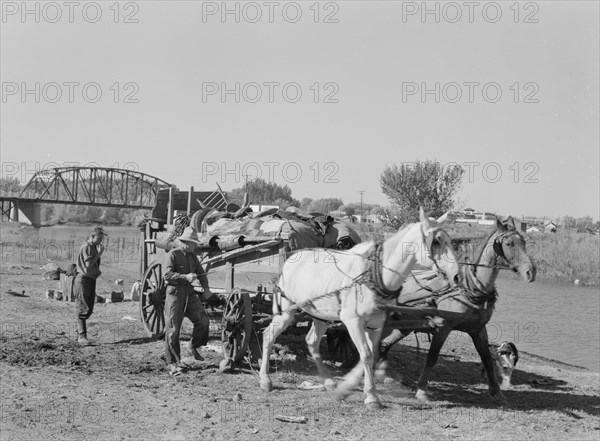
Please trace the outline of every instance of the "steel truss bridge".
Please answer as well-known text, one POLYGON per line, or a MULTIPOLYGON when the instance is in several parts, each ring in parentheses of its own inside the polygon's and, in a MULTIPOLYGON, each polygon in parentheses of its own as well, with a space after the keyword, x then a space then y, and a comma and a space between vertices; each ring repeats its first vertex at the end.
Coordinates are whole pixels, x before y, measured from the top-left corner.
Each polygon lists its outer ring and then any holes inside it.
POLYGON ((17 222, 19 210, 37 227, 40 223, 40 205, 44 203, 78 205, 140 209, 151 209, 155 206, 157 195, 159 190, 168 188, 173 186, 157 177, 136 171, 116 168, 86 167, 61 167, 38 171, 18 193, 1 192, 0 197, 2 218, 17 222))

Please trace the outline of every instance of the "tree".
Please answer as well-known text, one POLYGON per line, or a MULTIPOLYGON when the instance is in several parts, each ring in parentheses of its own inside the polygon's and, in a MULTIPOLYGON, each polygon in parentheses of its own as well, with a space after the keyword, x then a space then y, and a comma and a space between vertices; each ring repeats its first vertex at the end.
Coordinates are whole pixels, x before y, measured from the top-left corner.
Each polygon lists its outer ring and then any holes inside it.
POLYGON ((454 207, 453 195, 460 189, 464 169, 459 165, 450 165, 443 167, 439 162, 428 160, 399 165, 386 166, 380 178, 380 182, 382 190, 394 205, 395 203, 399 209, 398 215, 402 222, 416 222, 419 218, 418 214, 420 205, 433 217, 438 217, 454 207))
MULTIPOLYGON (((286 203, 289 205, 300 205, 300 202, 294 199, 291 195, 292 191, 287 185, 281 186, 276 183, 268 182, 260 178, 248 182, 247 189, 249 196, 249 202, 256 204, 275 204, 282 205, 282 203, 286 203)), ((229 194, 229 198, 233 201, 240 203, 243 201, 243 196, 246 191, 246 186, 234 189, 229 194)))
POLYGON ((397 205, 394 205, 389 207, 378 207, 373 210, 373 214, 377 215, 379 219, 383 224, 385 226, 393 230, 397 230, 404 224, 403 217, 399 208, 397 205))
POLYGON ((585 216, 583 217, 577 218, 576 223, 576 228, 579 230, 585 230, 585 228, 589 226, 591 227, 592 226, 594 222, 591 216, 585 216))
POLYGON ((102 216, 102 222, 107 224, 111 224, 120 225, 123 221, 123 216, 122 211, 126 211, 116 207, 106 207, 102 216))
POLYGON ((15 192, 15 193, 20 191, 22 186, 18 178, 14 177, 2 177, 4 178, 0 178, 0 191, 5 192, 15 192))
POLYGON ((322 198, 324 199, 313 200, 307 207, 307 212, 318 212, 323 214, 327 214, 332 211, 336 210, 343 205, 343 201, 338 198, 322 198))
POLYGON ((576 227, 576 221, 575 217, 571 216, 564 216, 562 220, 562 223, 564 227, 568 228, 572 228, 576 227))
MULTIPOLYGON (((349 215, 361 214, 361 202, 354 202, 343 205, 340 209, 344 211, 349 215)), ((365 215, 370 214, 375 214, 376 209, 380 208, 380 205, 375 204, 362 203, 362 209, 365 215)))
POLYGON ((301 200, 300 208, 305 211, 307 211, 309 207, 309 206, 313 201, 313 199, 311 198, 306 197, 301 200))
POLYGON ((345 205, 340 208, 340 210, 344 211, 346 214, 346 215, 351 216, 355 215, 357 211, 355 207, 353 205, 349 204, 350 205, 345 205))

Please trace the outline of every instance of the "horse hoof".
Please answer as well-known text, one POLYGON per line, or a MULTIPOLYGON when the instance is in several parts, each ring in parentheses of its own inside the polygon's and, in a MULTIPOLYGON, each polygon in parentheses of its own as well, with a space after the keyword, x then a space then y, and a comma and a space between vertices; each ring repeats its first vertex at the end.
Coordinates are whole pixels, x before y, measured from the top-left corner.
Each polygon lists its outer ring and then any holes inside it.
POLYGON ((378 400, 367 402, 366 400, 365 403, 366 407, 370 410, 378 410, 383 408, 383 407, 380 401, 377 399, 378 400))
POLYGON ((326 390, 326 391, 331 392, 335 391, 337 386, 337 382, 334 380, 329 378, 324 380, 324 386, 326 390))
POLYGON ((342 401, 350 395, 350 391, 346 389, 338 387, 335 391, 335 397, 336 401, 342 401))
POLYGON ((383 369, 377 369, 374 374, 374 377, 375 381, 381 382, 385 382, 386 378, 389 378, 385 370, 383 369))
POLYGON ((224 373, 229 373, 233 372, 234 368, 233 360, 230 358, 226 358, 221 361, 219 365, 219 372, 224 373))
POLYGON ((510 405, 509 403, 503 394, 500 393, 496 395, 492 395, 492 398, 493 402, 502 407, 510 407, 510 405))
POLYGON ((273 387, 272 384, 273 383, 269 380, 263 380, 265 381, 260 381, 260 387, 263 391, 267 392, 271 392, 273 387))
POLYGON ((420 401, 425 402, 429 402, 430 400, 428 396, 426 391, 422 390, 418 390, 415 395, 416 398, 420 401))

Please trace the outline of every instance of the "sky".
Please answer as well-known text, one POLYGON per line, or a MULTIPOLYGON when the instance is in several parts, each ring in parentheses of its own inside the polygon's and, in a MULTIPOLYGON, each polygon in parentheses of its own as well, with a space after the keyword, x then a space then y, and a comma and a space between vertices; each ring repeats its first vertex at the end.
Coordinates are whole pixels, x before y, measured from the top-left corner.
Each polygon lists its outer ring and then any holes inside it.
POLYGON ((28 2, 2 2, 0 71, 2 87, 0 126, 0 157, 2 176, 28 180, 37 169, 75 164, 135 169, 185 188, 231 190, 256 177, 291 187, 295 199, 337 197, 347 203, 359 201, 362 190, 364 203, 389 204, 378 180, 385 166, 427 160, 462 165, 466 173, 458 196, 463 206, 505 215, 600 217, 599 58, 599 3, 594 1, 475 2, 471 8, 460 2, 420 2, 367 1, 307 2, 246 2, 144 1, 115 3, 111 2, 75 2, 71 9, 62 3, 28 2))

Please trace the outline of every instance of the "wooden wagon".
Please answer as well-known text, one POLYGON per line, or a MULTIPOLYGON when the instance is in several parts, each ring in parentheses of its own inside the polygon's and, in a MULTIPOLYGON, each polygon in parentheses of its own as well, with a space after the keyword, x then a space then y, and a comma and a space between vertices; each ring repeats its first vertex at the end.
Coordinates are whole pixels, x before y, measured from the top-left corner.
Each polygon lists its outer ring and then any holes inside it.
MULTIPOLYGON (((252 349, 256 352, 260 351, 261 334, 271 321, 274 284, 278 277, 282 265, 291 251, 290 242, 285 237, 251 236, 226 237, 219 241, 207 239, 206 246, 198 246, 194 251, 207 273, 212 293, 217 294, 205 304, 210 311, 216 311, 221 317, 221 337, 224 357, 235 362, 241 361, 247 353, 254 338, 252 349)), ((140 263, 141 287, 139 306, 141 319, 147 335, 156 338, 163 338, 165 325, 164 309, 166 294, 163 265, 165 253, 172 247, 178 213, 190 217, 190 224, 204 237, 202 229, 204 217, 216 209, 222 212, 232 211, 239 207, 229 204, 223 192, 194 192, 192 188, 188 193, 171 189, 159 191, 156 206, 144 226, 140 263)), ((358 354, 344 328, 334 323, 326 335, 330 357, 347 368, 358 360, 358 354)), ((306 334, 310 328, 311 318, 304 314, 299 314, 295 326, 289 328, 285 333, 306 334)), ((250 352, 254 359, 261 355, 250 352)))

